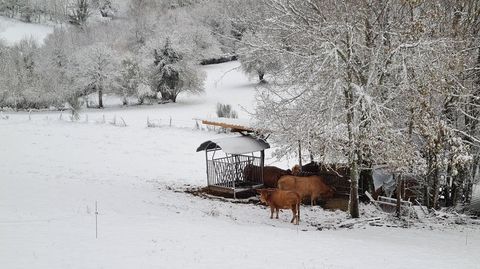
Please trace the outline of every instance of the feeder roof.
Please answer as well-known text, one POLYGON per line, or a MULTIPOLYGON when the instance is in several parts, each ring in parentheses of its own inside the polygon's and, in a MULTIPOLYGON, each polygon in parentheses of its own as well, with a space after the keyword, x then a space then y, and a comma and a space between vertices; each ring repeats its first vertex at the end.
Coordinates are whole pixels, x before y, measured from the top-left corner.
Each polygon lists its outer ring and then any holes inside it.
POLYGON ((267 130, 262 130, 254 127, 254 123, 251 121, 246 119, 230 118, 224 118, 221 117, 217 118, 205 118, 207 119, 196 118, 195 120, 201 121, 202 123, 203 124, 212 126, 216 126, 224 128, 229 129, 233 132, 267 132, 267 130))
POLYGON ((257 139, 250 136, 237 136, 235 137, 230 137, 218 139, 210 140, 203 143, 197 148, 197 152, 210 149, 220 149, 226 153, 231 154, 241 154, 255 152, 270 148, 270 145, 265 141, 261 139, 257 139))

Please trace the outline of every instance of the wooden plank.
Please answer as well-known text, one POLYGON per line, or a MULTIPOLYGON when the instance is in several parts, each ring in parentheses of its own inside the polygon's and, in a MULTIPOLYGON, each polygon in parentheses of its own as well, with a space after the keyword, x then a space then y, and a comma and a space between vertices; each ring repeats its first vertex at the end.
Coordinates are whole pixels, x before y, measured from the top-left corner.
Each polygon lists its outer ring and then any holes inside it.
POLYGON ((202 120, 202 124, 210 125, 215 126, 224 127, 222 128, 232 129, 232 131, 236 131, 238 132, 245 131, 252 132, 255 130, 251 128, 239 125, 225 123, 212 121, 206 120, 202 120))

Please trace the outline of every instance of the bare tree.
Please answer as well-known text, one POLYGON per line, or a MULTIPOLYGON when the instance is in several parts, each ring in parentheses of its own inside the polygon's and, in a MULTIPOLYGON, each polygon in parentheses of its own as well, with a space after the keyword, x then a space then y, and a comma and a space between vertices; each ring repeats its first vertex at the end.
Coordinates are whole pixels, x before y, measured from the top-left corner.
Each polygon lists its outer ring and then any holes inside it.
POLYGON ((80 26, 84 26, 89 16, 91 15, 90 8, 88 0, 77 0, 74 6, 72 7, 71 14, 68 15, 69 19, 69 22, 74 25, 80 26))

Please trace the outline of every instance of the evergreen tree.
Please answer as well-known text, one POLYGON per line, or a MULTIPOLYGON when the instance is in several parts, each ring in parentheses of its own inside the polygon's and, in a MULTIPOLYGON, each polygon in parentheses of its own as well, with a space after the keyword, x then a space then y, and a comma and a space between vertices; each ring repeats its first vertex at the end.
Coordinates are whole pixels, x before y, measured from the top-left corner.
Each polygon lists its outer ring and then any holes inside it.
POLYGON ((151 84, 154 89, 161 94, 162 102, 176 102, 178 95, 182 92, 202 92, 203 76, 193 62, 193 61, 185 57, 173 47, 169 38, 167 38, 162 48, 158 50, 154 48, 153 52, 154 60, 150 77, 151 84))

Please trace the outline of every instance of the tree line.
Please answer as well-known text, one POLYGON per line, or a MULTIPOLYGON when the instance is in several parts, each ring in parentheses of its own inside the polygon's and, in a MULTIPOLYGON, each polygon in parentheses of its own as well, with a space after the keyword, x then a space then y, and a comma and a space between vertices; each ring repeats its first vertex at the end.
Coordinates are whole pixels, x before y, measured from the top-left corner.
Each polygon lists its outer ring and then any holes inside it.
POLYGON ((37 23, 50 21, 53 22, 67 22, 69 21, 75 23, 76 19, 81 19, 78 15, 86 17, 86 15, 90 15, 96 11, 103 17, 112 17, 118 9, 118 6, 115 0, 2 0, 0 3, 0 15, 12 18, 17 18, 26 22, 37 22, 37 23))
POLYGON ((93 1, 78 0, 75 13, 77 20, 69 25, 60 24, 41 46, 28 39, 10 47, 0 44, 0 107, 10 107, 16 109, 47 108, 52 107, 63 108, 65 104, 74 110, 86 105, 86 97, 94 93, 98 95, 96 106, 103 107, 103 94, 108 93, 122 97, 125 106, 133 98, 136 104, 147 102, 175 102, 180 93, 200 93, 203 89, 204 75, 197 66, 202 60, 234 54, 236 41, 217 33, 219 29, 230 35, 229 21, 219 16, 212 17, 213 0, 209 5, 199 5, 193 1, 172 1, 130 0, 124 19, 117 18, 107 22, 93 22, 88 19, 93 1))
POLYGON ((78 19, 71 27, 56 29, 41 48, 27 40, 13 47, 0 46, 0 106, 20 108, 59 106, 67 102, 73 107, 80 107, 83 97, 93 93, 98 93, 98 106, 102 105, 102 93, 111 92, 123 97, 125 103, 133 96, 141 103, 151 98, 175 102, 180 92, 198 92, 202 90, 203 76, 196 65, 206 59, 238 54, 243 70, 260 80, 255 117, 260 129, 273 131, 275 143, 280 146, 276 153, 280 156, 295 153, 300 141, 310 157, 323 163, 342 162, 349 167, 351 181, 350 214, 358 217, 358 181, 361 173, 370 173, 376 164, 387 165, 400 179, 414 175, 421 190, 419 196, 422 203, 432 208, 437 208, 443 195, 447 207, 469 203, 473 185, 479 176, 480 146, 479 122, 480 110, 480 5, 478 0, 446 1, 399 0, 261 0, 178 0, 174 1, 130 0, 124 17, 93 25, 88 19, 93 1, 77 0, 70 15, 78 14, 82 3, 87 5, 86 20, 78 19))

